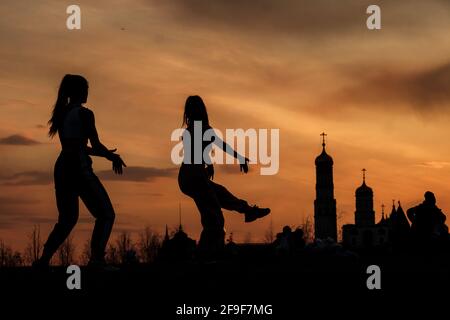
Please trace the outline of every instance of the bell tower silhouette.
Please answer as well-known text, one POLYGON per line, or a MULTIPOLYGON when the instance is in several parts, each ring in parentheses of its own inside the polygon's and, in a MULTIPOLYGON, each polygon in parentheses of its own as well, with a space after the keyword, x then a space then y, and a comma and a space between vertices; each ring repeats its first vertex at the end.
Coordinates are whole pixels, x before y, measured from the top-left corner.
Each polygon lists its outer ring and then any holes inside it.
POLYGON ((373 191, 366 183, 366 169, 362 169, 363 175, 363 181, 361 186, 356 189, 355 194, 356 203, 355 220, 355 225, 360 226, 371 226, 375 225, 375 213, 373 207, 373 191))
POLYGON ((315 159, 316 173, 316 198, 314 203, 315 235, 315 239, 323 239, 330 238, 337 241, 337 228, 336 205, 336 201, 334 197, 333 170, 333 158, 327 154, 325 148, 326 145, 325 138, 328 134, 322 133, 322 145, 323 149, 321 154, 315 159))

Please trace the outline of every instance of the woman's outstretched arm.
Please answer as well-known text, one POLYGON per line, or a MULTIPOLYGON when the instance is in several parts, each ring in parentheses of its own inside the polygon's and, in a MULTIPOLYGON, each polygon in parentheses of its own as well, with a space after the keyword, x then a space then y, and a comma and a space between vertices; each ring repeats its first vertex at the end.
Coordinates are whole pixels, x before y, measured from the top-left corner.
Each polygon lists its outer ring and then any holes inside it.
MULTIPOLYGON (((238 161, 240 165, 240 170, 245 172, 246 174, 248 171, 248 165, 249 159, 243 156, 233 149, 229 144, 224 141, 214 132, 214 134, 211 139, 212 139, 213 143, 227 153, 231 155, 235 158, 239 160, 238 161)), ((210 128, 213 130, 215 129, 210 128)))
POLYGON ((85 118, 86 128, 88 133, 88 137, 91 145, 91 147, 87 147, 88 153, 90 155, 103 157, 111 161, 113 165, 113 171, 118 174, 122 174, 123 170, 122 167, 126 167, 126 165, 119 155, 114 152, 118 149, 114 149, 110 150, 103 145, 100 140, 98 134, 95 124, 95 118, 93 113, 90 109, 85 109, 85 118))

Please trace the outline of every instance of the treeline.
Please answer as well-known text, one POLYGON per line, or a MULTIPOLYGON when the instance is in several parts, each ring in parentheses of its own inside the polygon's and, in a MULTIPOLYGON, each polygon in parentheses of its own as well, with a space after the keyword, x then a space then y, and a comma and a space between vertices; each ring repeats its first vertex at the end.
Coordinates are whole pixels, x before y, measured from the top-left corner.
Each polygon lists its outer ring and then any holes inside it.
MULTIPOLYGON (((115 265, 142 263, 146 264, 151 263, 155 260, 162 245, 162 236, 150 227, 146 227, 133 237, 130 232, 124 231, 119 233, 109 241, 105 257, 108 263, 115 265)), ((17 251, 0 239, 0 267, 10 267, 29 266, 40 257, 43 247, 43 241, 41 234, 40 227, 35 225, 28 236, 27 244, 23 252, 17 251)), ((75 244, 71 235, 66 240, 60 247, 52 259, 52 265, 67 266, 73 264, 85 265, 89 262, 91 254, 90 243, 88 239, 79 249, 75 244)))

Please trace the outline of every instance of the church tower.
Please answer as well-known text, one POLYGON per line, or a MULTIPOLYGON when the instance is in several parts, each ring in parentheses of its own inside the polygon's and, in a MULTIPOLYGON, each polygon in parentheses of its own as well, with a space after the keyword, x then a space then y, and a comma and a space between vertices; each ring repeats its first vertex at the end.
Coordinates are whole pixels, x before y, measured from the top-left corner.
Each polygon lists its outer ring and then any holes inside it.
POLYGON ((366 169, 362 169, 363 175, 363 181, 361 186, 357 188, 355 194, 356 202, 355 221, 355 225, 359 227, 369 226, 373 226, 375 223, 375 213, 373 207, 373 190, 366 185, 365 178, 366 169))
POLYGON ((316 198, 314 202, 315 236, 316 239, 323 239, 330 238, 337 241, 337 229, 336 206, 336 201, 334 197, 333 170, 333 158, 327 154, 325 148, 325 140, 326 134, 322 132, 322 145, 323 149, 321 154, 315 159, 316 173, 316 198))

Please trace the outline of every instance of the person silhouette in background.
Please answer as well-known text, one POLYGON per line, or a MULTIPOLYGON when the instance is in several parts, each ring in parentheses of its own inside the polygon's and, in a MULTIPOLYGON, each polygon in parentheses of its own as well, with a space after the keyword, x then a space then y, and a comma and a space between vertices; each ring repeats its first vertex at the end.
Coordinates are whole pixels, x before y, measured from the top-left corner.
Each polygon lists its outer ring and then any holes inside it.
POLYGON ((96 219, 91 241, 91 251, 90 266, 102 268, 106 267, 104 256, 107 243, 111 233, 115 217, 115 213, 107 192, 98 178, 93 172, 91 155, 103 157, 111 161, 113 171, 117 174, 122 174, 125 164, 119 155, 115 153, 116 149, 110 151, 101 143, 95 126, 94 113, 82 105, 87 102, 88 92, 88 81, 80 75, 72 75, 68 74, 63 77, 60 85, 57 98, 49 124, 49 136, 59 135, 62 149, 54 168, 54 177, 57 207, 59 213, 58 220, 44 246, 42 256, 35 262, 34 267, 48 267, 50 260, 58 248, 66 239, 77 222, 79 214, 79 207, 78 198, 82 199, 87 208, 96 219), (91 147, 87 146, 89 140, 91 147))
POLYGON ((436 200, 435 196, 432 192, 428 191, 424 195, 424 201, 420 204, 407 210, 407 215, 412 224, 411 227, 412 238, 416 245, 423 246, 438 242, 442 240, 447 240, 448 236, 448 228, 445 224, 446 216, 436 205, 436 200))
POLYGON ((210 125, 206 107, 201 97, 197 96, 189 96, 186 100, 182 125, 186 127, 183 136, 184 159, 179 171, 178 180, 180 190, 185 194, 193 199, 197 206, 201 217, 202 230, 199 242, 199 250, 200 256, 215 258, 224 248, 224 217, 221 209, 233 210, 245 215, 245 222, 251 222, 270 213, 270 209, 251 206, 244 200, 237 198, 223 186, 211 181, 214 177, 214 167, 210 160, 205 161, 204 156, 208 158, 208 152, 204 152, 213 143, 223 150, 239 160, 241 172, 247 173, 249 160, 235 151, 216 135, 212 141, 203 141, 200 150, 200 163, 195 163, 194 132, 195 125, 201 124, 202 132, 202 137, 206 130, 212 129, 210 125), (189 135, 188 139, 185 134, 189 135))

